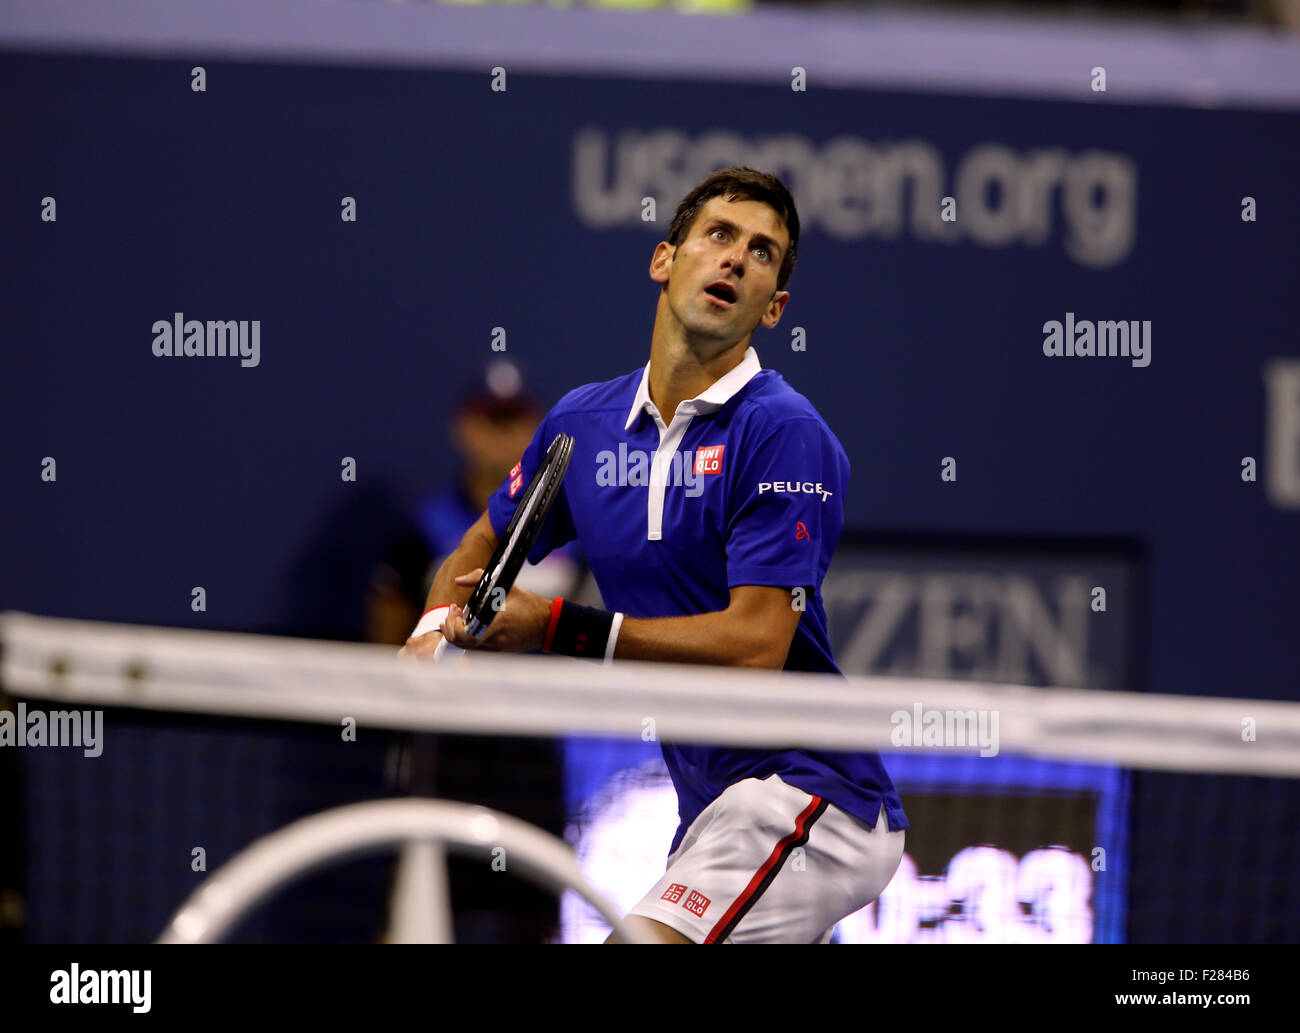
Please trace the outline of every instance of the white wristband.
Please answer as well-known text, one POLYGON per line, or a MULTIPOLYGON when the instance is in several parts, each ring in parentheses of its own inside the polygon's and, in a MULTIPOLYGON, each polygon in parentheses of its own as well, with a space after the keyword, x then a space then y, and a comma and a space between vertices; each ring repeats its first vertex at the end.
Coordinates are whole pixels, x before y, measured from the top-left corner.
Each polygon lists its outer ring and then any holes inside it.
POLYGON ((603 664, 607 666, 612 664, 614 657, 616 642, 624 615, 622 612, 615 612, 607 641, 603 664))
POLYGON ((410 637, 414 638, 419 637, 434 631, 439 631, 450 610, 450 605, 444 605, 430 610, 421 618, 410 637))

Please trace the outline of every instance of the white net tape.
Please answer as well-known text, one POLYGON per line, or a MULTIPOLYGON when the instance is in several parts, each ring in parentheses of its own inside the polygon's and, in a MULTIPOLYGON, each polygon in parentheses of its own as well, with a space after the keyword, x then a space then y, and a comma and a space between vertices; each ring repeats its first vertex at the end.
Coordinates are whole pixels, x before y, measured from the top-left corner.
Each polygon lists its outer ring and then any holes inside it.
POLYGON ((742 669, 622 662, 604 668, 586 661, 476 653, 450 665, 398 660, 390 647, 68 620, 7 612, 0 616, 3 686, 12 695, 81 704, 329 723, 349 717, 361 725, 414 730, 519 735, 591 735, 642 738, 651 721, 657 740, 832 750, 931 748, 919 730, 936 722, 945 728, 943 752, 988 754, 987 740, 962 734, 992 728, 997 751, 1148 769, 1300 776, 1300 703, 873 677, 840 678, 742 669))

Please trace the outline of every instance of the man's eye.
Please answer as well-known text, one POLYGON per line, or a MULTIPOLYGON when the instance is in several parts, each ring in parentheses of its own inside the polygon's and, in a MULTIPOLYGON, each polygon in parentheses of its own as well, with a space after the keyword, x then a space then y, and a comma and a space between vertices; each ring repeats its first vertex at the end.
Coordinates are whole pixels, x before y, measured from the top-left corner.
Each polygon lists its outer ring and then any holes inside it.
POLYGON ((763 253, 765 261, 769 259, 770 255, 767 249, 761 246, 754 249, 763 253))

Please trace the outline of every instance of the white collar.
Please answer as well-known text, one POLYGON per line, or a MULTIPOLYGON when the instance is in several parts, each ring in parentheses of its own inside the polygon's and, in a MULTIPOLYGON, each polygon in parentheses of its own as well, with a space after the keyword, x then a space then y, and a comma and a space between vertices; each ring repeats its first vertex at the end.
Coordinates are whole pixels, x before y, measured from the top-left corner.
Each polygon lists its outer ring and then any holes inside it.
MULTIPOLYGON (((679 404, 678 411, 694 416, 719 409, 737 393, 762 369, 756 352, 751 344, 747 349, 741 362, 698 395, 679 404)), ((643 410, 654 407, 648 388, 650 361, 644 368, 639 387, 625 424, 625 430, 630 430, 643 410)))

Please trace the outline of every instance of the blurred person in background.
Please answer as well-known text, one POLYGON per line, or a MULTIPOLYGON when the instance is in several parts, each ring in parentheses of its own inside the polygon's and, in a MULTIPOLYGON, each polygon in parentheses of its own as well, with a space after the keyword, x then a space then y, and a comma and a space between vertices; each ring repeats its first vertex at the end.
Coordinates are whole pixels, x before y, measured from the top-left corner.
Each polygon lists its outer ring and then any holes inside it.
MULTIPOLYGON (((419 619, 435 572, 456 548, 531 441, 545 409, 525 387, 519 369, 507 359, 496 359, 486 367, 483 378, 460 394, 447 434, 461 461, 450 486, 421 502, 372 575, 366 602, 366 638, 372 642, 401 646, 419 619)), ((557 741, 538 737, 514 738, 414 733, 398 736, 389 757, 388 780, 395 793, 477 804, 505 812, 562 837, 564 828, 562 765, 557 741), (520 795, 520 784, 529 787, 527 796, 520 795)), ((484 861, 447 857, 455 942, 546 942, 558 931, 558 899, 509 873, 493 872, 484 861)), ((540 594, 567 595, 577 592, 585 574, 585 564, 576 542, 521 571, 517 582, 540 594)))
MULTIPOLYGON (((528 446, 545 409, 524 386, 518 367, 507 359, 496 359, 486 368, 483 379, 461 394, 448 429, 448 437, 461 460, 452 485, 421 503, 408 526, 394 541, 385 560, 372 575, 366 607, 366 639, 371 642, 402 646, 420 617, 434 575, 486 507, 487 501, 528 446)), ((540 594, 572 591, 582 577, 583 560, 578 549, 558 549, 538 565, 524 565, 517 582, 540 594)))

